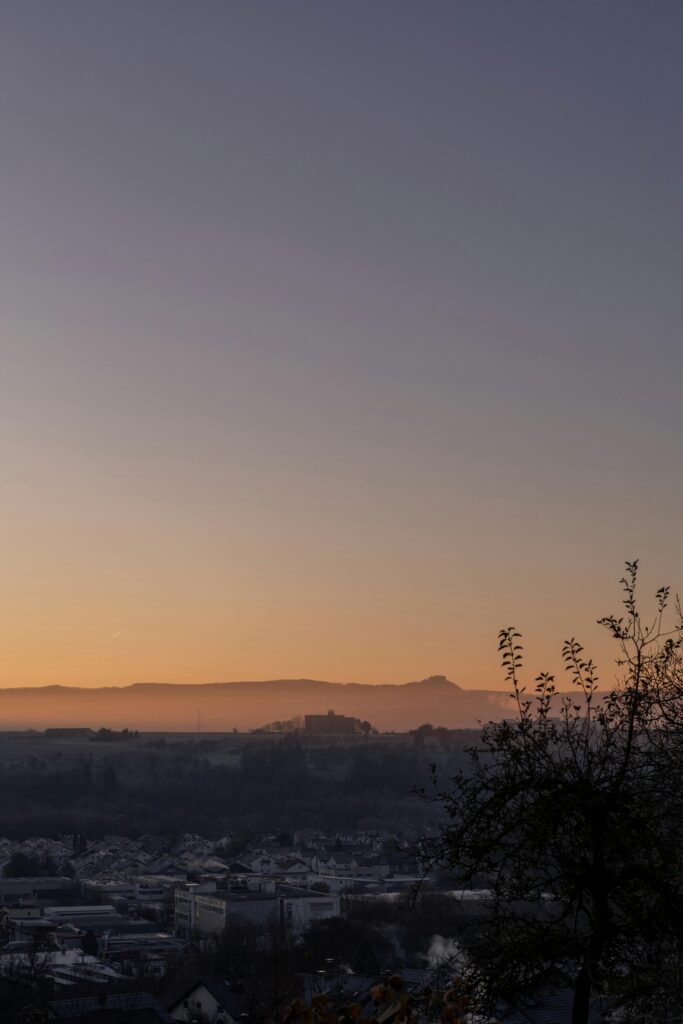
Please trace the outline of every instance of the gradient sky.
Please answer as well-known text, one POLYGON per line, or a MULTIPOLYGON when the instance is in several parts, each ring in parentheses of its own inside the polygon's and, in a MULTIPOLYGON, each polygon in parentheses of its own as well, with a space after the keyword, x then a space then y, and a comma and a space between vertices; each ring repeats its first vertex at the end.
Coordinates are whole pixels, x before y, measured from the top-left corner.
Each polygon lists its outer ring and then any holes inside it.
POLYGON ((683 501, 682 68, 683 6, 680 2, 473 0, 106 0, 8 0, 0 17, 0 296, 1 531, 0 685, 186 682, 289 676, 383 682, 443 673, 466 686, 504 686, 495 649, 498 626, 514 622, 527 634, 534 668, 556 668, 561 639, 579 634, 605 659, 594 618, 615 609, 623 559, 640 556, 646 586, 683 585, 683 501))

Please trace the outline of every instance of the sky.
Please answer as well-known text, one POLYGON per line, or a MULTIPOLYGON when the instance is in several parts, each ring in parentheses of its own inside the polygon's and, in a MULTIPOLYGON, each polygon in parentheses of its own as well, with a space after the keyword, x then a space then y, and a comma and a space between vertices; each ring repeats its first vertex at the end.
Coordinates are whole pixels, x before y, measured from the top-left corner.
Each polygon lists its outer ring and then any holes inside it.
POLYGON ((123 685, 138 681, 193 682, 290 677, 398 683, 440 673, 467 687, 505 687, 495 647, 498 628, 514 623, 528 639, 529 672, 558 669, 561 640, 579 635, 611 679, 610 652, 594 621, 617 608, 623 560, 640 557, 645 593, 666 582, 683 590, 682 345, 683 6, 677 2, 502 0, 182 0, 7 0, 0 35, 0 532, 0 685, 123 685))

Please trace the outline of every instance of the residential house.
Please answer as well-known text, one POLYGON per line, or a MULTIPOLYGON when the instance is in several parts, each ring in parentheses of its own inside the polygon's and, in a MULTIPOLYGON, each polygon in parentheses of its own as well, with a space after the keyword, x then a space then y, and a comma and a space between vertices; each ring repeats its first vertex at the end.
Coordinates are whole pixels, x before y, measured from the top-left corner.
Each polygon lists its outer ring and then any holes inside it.
POLYGON ((199 1012, 213 1024, 237 1024, 245 1011, 245 999, 240 987, 233 987, 230 982, 224 979, 207 979, 196 982, 171 1004, 169 1012, 173 1021, 189 1024, 199 1012))

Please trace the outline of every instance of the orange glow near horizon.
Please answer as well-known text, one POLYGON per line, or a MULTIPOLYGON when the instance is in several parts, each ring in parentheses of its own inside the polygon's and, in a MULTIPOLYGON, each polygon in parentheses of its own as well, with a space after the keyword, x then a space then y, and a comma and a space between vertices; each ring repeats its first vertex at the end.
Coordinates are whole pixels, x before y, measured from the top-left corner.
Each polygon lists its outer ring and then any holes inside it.
POLYGON ((27 528, 17 517, 0 610, 0 687, 47 685, 119 686, 141 681, 191 683, 282 678, 313 678, 339 682, 402 683, 441 673, 465 688, 507 689, 496 649, 496 629, 513 621, 524 632, 529 678, 544 667, 556 671, 561 682, 560 647, 565 636, 578 635, 602 669, 603 678, 612 679, 611 646, 594 624, 598 615, 617 609, 619 597, 617 582, 587 565, 530 570, 510 563, 501 580, 497 573, 505 552, 489 548, 493 564, 473 563, 455 543, 449 561, 442 557, 440 545, 417 534, 411 550, 371 552, 368 542, 354 551, 350 536, 305 558, 304 541, 293 522, 281 534, 261 530, 247 547, 243 522, 234 551, 220 535, 226 524, 217 521, 180 544, 182 523, 138 522, 137 530, 117 521, 114 508, 106 524, 49 523, 49 516, 27 528))
POLYGON ((680 6, 662 3, 651 18, 643 5, 567 5, 568 20, 537 4, 351 4, 268 3, 170 4, 8 4, 0 37, 3 126, 0 369, 0 687, 302 678, 382 684, 443 675, 466 688, 506 688, 497 653, 497 631, 513 622, 526 637, 529 679, 542 669, 562 675, 561 642, 576 635, 611 682, 612 650, 594 620, 618 609, 624 560, 641 559, 644 596, 663 583, 683 589, 681 438, 683 434, 680 189, 680 6))

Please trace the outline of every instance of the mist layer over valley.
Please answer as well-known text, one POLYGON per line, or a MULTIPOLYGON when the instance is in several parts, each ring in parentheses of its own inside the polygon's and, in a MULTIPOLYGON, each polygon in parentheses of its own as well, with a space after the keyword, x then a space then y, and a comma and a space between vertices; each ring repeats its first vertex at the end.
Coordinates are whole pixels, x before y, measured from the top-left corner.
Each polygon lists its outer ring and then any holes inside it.
POLYGON ((330 710, 370 722, 378 731, 408 731, 426 721, 449 728, 475 728, 483 721, 504 718, 511 708, 507 693, 494 690, 465 690, 442 676, 433 676, 418 682, 386 685, 346 684, 304 679, 181 685, 157 683, 139 683, 124 687, 88 688, 53 686, 0 690, 0 730, 55 727, 100 727, 151 730, 196 731, 198 719, 208 731, 253 730, 275 720, 287 720, 309 714, 325 714, 330 710))

